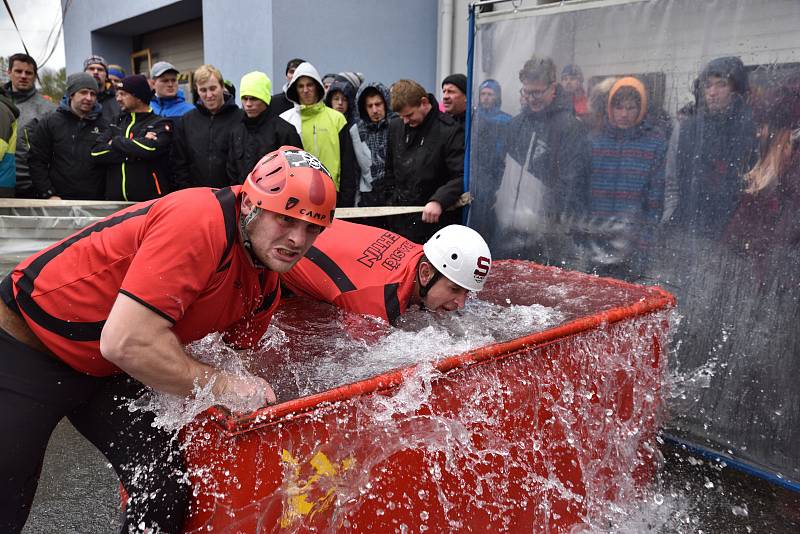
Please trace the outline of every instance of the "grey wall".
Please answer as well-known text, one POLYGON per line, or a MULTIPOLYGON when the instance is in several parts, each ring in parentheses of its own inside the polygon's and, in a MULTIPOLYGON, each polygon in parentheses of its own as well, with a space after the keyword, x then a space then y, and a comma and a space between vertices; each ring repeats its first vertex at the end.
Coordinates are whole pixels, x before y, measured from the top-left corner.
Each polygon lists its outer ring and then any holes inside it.
POLYGON ((390 83, 400 78, 413 78, 436 93, 437 2, 433 0, 241 0, 230 2, 218 0, 138 0, 134 2, 111 2, 95 0, 72 1, 64 20, 67 71, 73 72, 81 70, 83 59, 94 53, 104 55, 106 59, 129 68, 131 37, 194 18, 203 17, 203 41, 205 61, 218 67, 226 78, 238 85, 241 75, 252 70, 263 70, 273 81, 273 92, 277 92, 285 81, 284 72, 286 62, 293 57, 305 57, 318 68, 320 74, 350 70, 364 73, 366 80, 390 83))
POLYGON ((415 79, 430 91, 434 89, 437 43, 437 2, 433 0, 342 0, 330 1, 308 0, 273 0, 273 56, 274 68, 271 78, 278 84, 283 82, 286 62, 295 56, 307 59, 317 68, 320 74, 350 70, 364 73, 366 80, 390 83, 401 78, 415 79))
MULTIPOLYGON (((188 10, 197 11, 198 0, 138 0, 134 2, 107 2, 82 0, 70 2, 68 10, 64 17, 64 37, 67 73, 81 71, 83 59, 94 53, 112 55, 117 61, 112 61, 110 57, 105 57, 108 61, 120 63, 128 70, 130 49, 121 59, 120 49, 123 38, 139 33, 143 33, 158 27, 181 21, 166 22, 168 18, 182 18, 181 12, 188 10), (129 27, 113 27, 121 22, 161 8, 166 8, 167 12, 160 15, 156 21, 154 17, 142 17, 129 27), (99 37, 96 33, 93 40, 92 33, 99 30, 99 37), (149 23, 151 27, 144 27, 149 23)), ((62 8, 68 1, 62 0, 62 8)))
MULTIPOLYGON (((238 87, 242 75, 250 71, 259 70, 264 72, 273 80, 273 57, 271 53, 273 38, 272 0, 238 0, 234 2, 224 2, 217 0, 203 0, 203 41, 205 61, 218 67, 225 78, 231 81, 238 87)), ((277 82, 273 81, 273 93, 277 82)), ((277 84, 279 88, 282 82, 278 80, 277 84)))

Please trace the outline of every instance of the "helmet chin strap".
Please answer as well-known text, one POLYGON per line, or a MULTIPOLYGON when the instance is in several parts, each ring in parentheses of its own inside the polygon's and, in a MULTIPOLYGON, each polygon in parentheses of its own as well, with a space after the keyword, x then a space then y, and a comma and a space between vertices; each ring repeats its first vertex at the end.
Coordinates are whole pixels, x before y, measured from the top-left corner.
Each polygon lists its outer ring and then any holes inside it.
POLYGON ((434 271, 433 275, 427 284, 422 285, 420 274, 420 266, 417 267, 417 281, 420 287, 420 297, 424 299, 427 295, 429 291, 436 282, 442 277, 442 273, 429 264, 434 271))
POLYGON ((245 248, 254 264, 258 267, 262 267, 263 265, 254 254, 252 247, 252 243, 247 227, 256 217, 260 213, 261 209, 257 207, 254 207, 247 215, 241 214, 239 218, 239 228, 240 234, 244 248, 245 248))

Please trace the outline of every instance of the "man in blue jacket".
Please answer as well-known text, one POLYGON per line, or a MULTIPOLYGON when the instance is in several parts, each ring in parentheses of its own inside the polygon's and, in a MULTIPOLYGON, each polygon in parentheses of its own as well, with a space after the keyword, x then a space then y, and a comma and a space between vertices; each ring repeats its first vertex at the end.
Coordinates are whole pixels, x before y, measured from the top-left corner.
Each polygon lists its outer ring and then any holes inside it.
POLYGON ((178 86, 178 78, 179 71, 170 63, 165 61, 161 61, 152 66, 151 73, 151 78, 153 81, 155 97, 151 99, 150 105, 154 114, 164 117, 179 117, 192 110, 195 107, 185 101, 185 96, 178 86))

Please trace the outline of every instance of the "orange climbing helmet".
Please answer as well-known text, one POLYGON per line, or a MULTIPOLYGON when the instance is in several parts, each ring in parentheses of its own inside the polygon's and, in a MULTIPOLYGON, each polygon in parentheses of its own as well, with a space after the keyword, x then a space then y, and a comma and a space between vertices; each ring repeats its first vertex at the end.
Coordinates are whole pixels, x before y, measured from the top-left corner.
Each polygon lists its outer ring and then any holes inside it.
POLYGON ((324 227, 330 226, 333 221, 336 203, 336 188, 328 170, 315 156, 298 148, 290 146, 283 146, 277 150, 266 155, 257 163, 244 182, 242 190, 257 208, 282 214, 324 227))

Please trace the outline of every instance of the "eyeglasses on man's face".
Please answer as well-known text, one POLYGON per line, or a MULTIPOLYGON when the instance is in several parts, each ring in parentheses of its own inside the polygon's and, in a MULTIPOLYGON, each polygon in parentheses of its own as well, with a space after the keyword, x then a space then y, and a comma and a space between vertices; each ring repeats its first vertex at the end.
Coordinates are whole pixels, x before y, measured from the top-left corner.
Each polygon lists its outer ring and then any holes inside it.
POLYGON ((519 92, 521 96, 528 99, 532 98, 536 99, 540 99, 546 96, 553 88, 555 84, 550 84, 545 87, 541 89, 531 89, 521 88, 519 92))

